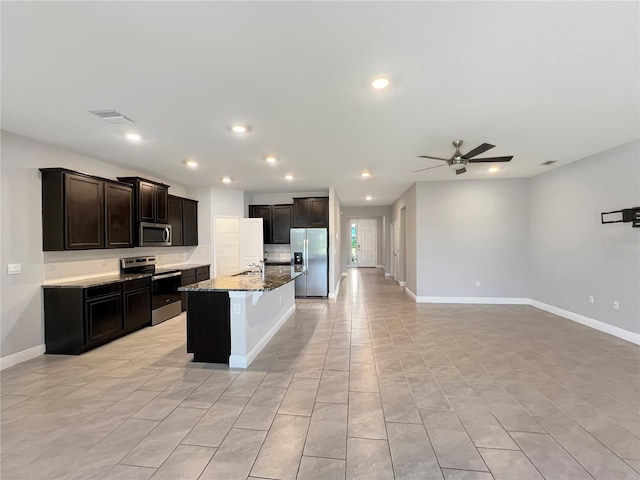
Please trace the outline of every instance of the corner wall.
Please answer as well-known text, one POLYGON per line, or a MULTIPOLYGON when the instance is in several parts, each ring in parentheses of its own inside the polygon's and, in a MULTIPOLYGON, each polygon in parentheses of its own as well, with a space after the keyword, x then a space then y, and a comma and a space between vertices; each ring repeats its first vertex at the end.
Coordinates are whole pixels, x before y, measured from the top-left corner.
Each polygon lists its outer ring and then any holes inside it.
POLYGON ((553 170, 531 179, 530 228, 531 299, 635 333, 640 333, 640 228, 632 228, 631 223, 601 224, 599 213, 640 206, 640 141, 634 141, 553 170), (595 296, 595 304, 589 304, 589 295, 595 296), (620 303, 619 311, 613 308, 614 300, 620 303))

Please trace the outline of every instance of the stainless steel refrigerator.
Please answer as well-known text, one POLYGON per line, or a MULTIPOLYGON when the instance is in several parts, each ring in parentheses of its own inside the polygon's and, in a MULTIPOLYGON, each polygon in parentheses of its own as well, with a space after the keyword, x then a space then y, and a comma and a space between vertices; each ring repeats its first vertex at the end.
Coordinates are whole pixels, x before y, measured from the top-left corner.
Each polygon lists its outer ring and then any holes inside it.
POLYGON ((327 297, 328 293, 328 230, 324 228, 295 228, 290 231, 290 241, 292 261, 292 267, 303 271, 302 275, 295 279, 295 297, 327 297))

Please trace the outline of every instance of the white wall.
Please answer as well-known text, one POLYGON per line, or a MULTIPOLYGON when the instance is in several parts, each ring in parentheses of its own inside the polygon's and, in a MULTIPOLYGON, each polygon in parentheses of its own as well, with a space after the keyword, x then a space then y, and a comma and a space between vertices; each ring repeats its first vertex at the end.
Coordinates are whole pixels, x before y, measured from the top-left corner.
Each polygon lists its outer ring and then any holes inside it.
POLYGON ((395 201, 391 207, 392 222, 396 221, 403 224, 401 235, 400 273, 399 274, 400 281, 405 281, 407 289, 414 293, 417 291, 417 280, 416 265, 417 261, 416 226, 416 183, 410 187, 395 201), (402 214, 406 211, 406 215, 402 214))
POLYGON ((417 295, 441 297, 512 297, 527 298, 529 291, 528 243, 529 217, 529 179, 491 179, 487 180, 433 182, 418 182, 417 187, 417 295), (476 287, 476 281, 480 281, 480 286, 476 287))
POLYGON ((530 227, 531 297, 536 300, 631 332, 640 333, 640 228, 632 228, 630 223, 601 225, 600 212, 640 206, 640 141, 635 141, 556 169, 531 179, 530 227), (620 302, 620 310, 612 309, 614 299, 620 302), (588 303, 589 294, 595 297, 595 304, 588 303))
POLYGON ((354 219, 377 219, 377 265, 382 265, 385 269, 385 273, 391 273, 390 246, 390 234, 391 206, 359 206, 349 207, 343 206, 341 228, 344 233, 341 243, 342 250, 341 261, 341 268, 344 273, 350 264, 350 221, 354 219))
POLYGON ((340 265, 341 253, 341 239, 342 235, 341 222, 341 207, 339 199, 335 192, 334 188, 330 186, 329 193, 329 293, 329 298, 335 298, 338 291, 338 284, 341 280, 341 269, 340 265))
MULTIPOLYGON (((41 286, 45 279, 54 280, 71 277, 108 274, 118 272, 117 258, 141 254, 157 254, 161 264, 177 263, 188 260, 196 249, 192 247, 125 249, 86 251, 42 252, 41 176, 38 167, 63 167, 107 178, 141 175, 134 171, 71 152, 41 144, 2 130, 1 135, 2 172, 1 177, 2 184, 1 247, 0 257, 2 281, 1 285, 0 356, 6 357, 28 349, 39 348, 44 342, 44 331, 41 286), (23 274, 7 276, 7 263, 21 263, 23 274), (45 270, 45 263, 55 265, 54 271, 45 270)), ((179 185, 171 185, 170 194, 185 195, 186 189, 179 185)), ((170 184, 166 179, 151 178, 170 184)))

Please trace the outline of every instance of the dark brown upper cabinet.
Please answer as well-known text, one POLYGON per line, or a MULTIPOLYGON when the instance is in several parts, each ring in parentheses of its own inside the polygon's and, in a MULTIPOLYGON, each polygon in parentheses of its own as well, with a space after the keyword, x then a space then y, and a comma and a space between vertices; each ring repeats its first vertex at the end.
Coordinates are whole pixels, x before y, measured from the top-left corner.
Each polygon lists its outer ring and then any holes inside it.
POLYGON ((183 237, 182 233, 183 227, 183 198, 172 195, 168 195, 168 219, 171 226, 172 242, 172 246, 183 246, 183 237))
POLYGON ((272 205, 271 244, 290 244, 290 231, 292 224, 292 214, 293 206, 289 204, 287 205, 272 205))
POLYGON ((271 227, 272 205, 249 205, 249 218, 263 218, 263 244, 271 244, 271 227))
POLYGON ((133 186, 134 192, 135 220, 138 222, 161 223, 169 223, 168 208, 168 185, 138 177, 118 177, 119 181, 124 182, 133 186))
POLYGON ((319 227, 328 228, 329 219, 328 212, 328 205, 329 201, 328 197, 309 197, 305 198, 293 198, 293 228, 300 228, 319 227))
POLYGON ((50 251, 127 247, 132 246, 131 204, 132 194, 130 185, 61 168, 45 168, 40 170, 42 174, 42 207, 43 251, 50 251))
POLYGON ((105 203, 106 225, 106 248, 126 248, 133 247, 133 233, 132 229, 133 217, 133 195, 132 188, 126 185, 118 184, 109 182, 105 182, 105 203))
POLYGON ((168 195, 168 221, 172 228, 172 246, 197 246, 198 242, 197 201, 172 195, 168 195))
POLYGON ((183 198, 183 246, 198 246, 198 216, 197 214, 198 202, 190 199, 183 198))

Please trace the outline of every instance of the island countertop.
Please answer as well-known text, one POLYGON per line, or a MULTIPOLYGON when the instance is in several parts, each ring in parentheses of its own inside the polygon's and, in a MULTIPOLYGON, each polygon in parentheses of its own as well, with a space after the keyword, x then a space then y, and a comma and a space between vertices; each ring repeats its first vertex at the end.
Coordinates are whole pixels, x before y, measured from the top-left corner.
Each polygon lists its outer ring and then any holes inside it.
POLYGON ((303 273, 300 267, 282 266, 265 266, 264 280, 260 274, 254 275, 241 275, 225 276, 196 283, 178 288, 179 291, 193 292, 202 291, 215 291, 219 292, 230 291, 267 291, 274 290, 292 281, 303 273))

